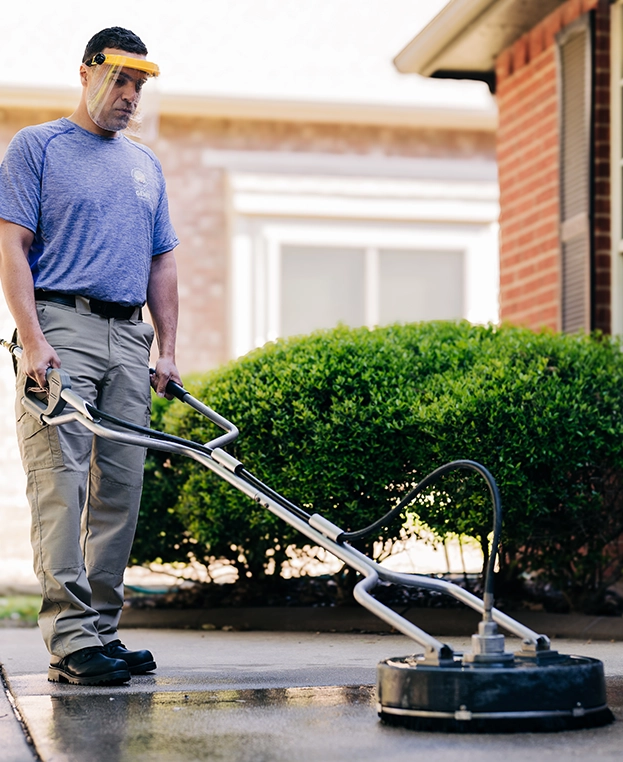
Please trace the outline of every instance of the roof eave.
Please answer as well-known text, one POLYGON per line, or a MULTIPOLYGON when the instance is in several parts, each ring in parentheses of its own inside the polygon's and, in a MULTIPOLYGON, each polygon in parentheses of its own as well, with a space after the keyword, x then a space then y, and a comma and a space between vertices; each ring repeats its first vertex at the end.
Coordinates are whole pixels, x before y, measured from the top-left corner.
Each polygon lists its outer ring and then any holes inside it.
POLYGON ((440 51, 448 46, 489 7, 499 0, 451 0, 430 23, 414 37, 394 59, 394 64, 400 73, 416 73, 426 76, 431 76, 436 70, 435 62, 440 51))
POLYGON ((448 72, 463 73, 463 78, 476 78, 485 79, 486 74, 493 72, 497 55, 566 0, 472 0, 451 0, 443 9, 394 59, 394 64, 400 73, 415 73, 426 76, 448 76, 448 72), (468 76, 479 73, 479 77, 468 76))

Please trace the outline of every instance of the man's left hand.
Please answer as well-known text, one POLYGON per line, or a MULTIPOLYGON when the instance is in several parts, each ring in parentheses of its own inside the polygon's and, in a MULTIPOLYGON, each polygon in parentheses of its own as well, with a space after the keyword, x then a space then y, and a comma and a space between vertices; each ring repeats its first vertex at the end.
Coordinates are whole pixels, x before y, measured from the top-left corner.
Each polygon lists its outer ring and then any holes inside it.
POLYGON ((155 373, 151 374, 150 382, 159 397, 164 397, 169 400, 173 399, 173 395, 167 393, 166 388, 170 380, 181 386, 182 386, 182 381, 174 361, 164 358, 160 358, 156 364, 155 373))

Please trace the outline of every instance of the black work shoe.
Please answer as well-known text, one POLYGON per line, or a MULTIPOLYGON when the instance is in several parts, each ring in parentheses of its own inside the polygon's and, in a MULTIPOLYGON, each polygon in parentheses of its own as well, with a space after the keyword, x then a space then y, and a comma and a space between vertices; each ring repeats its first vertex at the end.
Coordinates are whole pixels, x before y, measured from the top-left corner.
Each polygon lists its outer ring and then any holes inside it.
POLYGON ((48 681, 81 685, 97 685, 120 684, 130 681, 131 676, 127 664, 122 660, 111 658, 104 654, 103 646, 95 646, 81 649, 64 657, 60 661, 49 666, 48 681))
POLYGON ((149 650, 130 651, 117 639, 107 644, 103 647, 103 651, 106 656, 116 659, 123 660, 132 674, 142 674, 156 669, 156 663, 152 654, 149 650))

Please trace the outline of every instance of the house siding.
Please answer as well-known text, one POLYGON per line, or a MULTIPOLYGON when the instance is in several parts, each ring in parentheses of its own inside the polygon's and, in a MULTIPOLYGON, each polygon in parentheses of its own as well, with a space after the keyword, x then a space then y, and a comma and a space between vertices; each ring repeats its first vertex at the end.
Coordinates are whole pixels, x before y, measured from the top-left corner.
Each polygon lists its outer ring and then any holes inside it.
MULTIPOLYGON (((495 159, 495 136, 489 131, 341 124, 302 123, 279 121, 192 117, 175 117, 164 115, 161 120, 159 136, 153 147, 162 164, 166 179, 172 219, 180 241, 176 254, 179 275, 180 309, 177 355, 178 365, 182 373, 205 370, 216 367, 230 359, 229 314, 230 273, 230 205, 227 170, 203 163, 203 151, 252 151, 348 155, 422 158, 495 159)), ((0 109, 0 159, 14 133, 23 126, 57 118, 61 114, 52 112, 0 109)))
POLYGON ((559 99, 556 53, 556 34, 591 9, 596 12, 595 35, 594 151, 593 300, 593 327, 609 333, 611 329, 610 178, 609 119, 610 88, 609 69, 609 5, 607 0, 569 0, 501 53, 496 62, 497 95, 499 111, 499 126, 497 138, 501 212, 500 221, 500 308, 502 321, 529 326, 536 330, 546 327, 560 331, 561 322, 560 166, 559 99))

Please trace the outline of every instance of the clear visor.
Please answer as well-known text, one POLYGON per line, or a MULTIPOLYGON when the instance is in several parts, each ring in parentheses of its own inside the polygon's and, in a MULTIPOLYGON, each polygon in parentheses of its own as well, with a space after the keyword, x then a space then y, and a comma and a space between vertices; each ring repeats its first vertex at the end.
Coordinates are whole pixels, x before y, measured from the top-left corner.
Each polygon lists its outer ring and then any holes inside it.
MULTIPOLYGON (((127 134, 145 139, 152 130, 152 122, 157 119, 158 112, 156 92, 149 93, 142 91, 147 81, 160 75, 157 64, 142 59, 119 55, 106 55, 99 52, 87 65, 89 69, 89 78, 87 88, 87 110, 93 122, 103 129, 112 132, 123 131, 127 134)), ((152 85, 146 90, 155 90, 152 85)))

